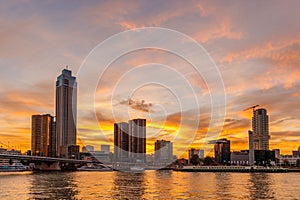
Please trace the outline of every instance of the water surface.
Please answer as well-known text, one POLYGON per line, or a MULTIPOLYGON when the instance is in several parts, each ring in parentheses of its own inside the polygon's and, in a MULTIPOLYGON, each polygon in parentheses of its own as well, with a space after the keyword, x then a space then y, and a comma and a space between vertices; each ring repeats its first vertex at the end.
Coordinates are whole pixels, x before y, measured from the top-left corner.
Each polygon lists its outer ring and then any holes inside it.
POLYGON ((119 172, 64 172, 12 173, 0 173, 0 182, 1 188, 0 199, 81 199, 300 199, 300 192, 299 188, 300 182, 300 173, 219 173, 206 173, 198 172, 190 173, 167 171, 148 171, 138 174, 119 172))

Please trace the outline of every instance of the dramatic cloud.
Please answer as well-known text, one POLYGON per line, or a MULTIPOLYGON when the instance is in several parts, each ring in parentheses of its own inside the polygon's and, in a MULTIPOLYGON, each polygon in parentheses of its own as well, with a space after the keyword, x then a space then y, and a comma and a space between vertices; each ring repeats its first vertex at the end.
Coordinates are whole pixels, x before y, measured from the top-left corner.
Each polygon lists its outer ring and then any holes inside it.
POLYGON ((119 103, 122 105, 126 105, 133 109, 138 110, 144 112, 153 112, 153 110, 151 109, 153 106, 153 104, 151 103, 145 103, 145 100, 137 100, 130 98, 129 99, 120 101, 119 103))
MULTIPOLYGON (((298 111, 300 104, 300 35, 299 12, 300 2, 296 1, 285 2, 281 1, 187 1, 141 1, 137 2, 121 1, 70 2, 48 1, 12 1, 0 2, 0 70, 0 141, 2 145, 9 143, 14 146, 19 147, 24 151, 30 149, 31 115, 41 113, 54 114, 55 96, 55 79, 65 65, 69 65, 75 75, 81 76, 77 73, 87 55, 101 42, 119 32, 135 28, 155 26, 172 29, 186 34, 202 45, 216 64, 224 83, 227 98, 226 119, 219 137, 225 137, 231 140, 232 150, 247 149, 248 142, 247 132, 251 127, 251 111, 242 111, 247 107, 258 104, 267 109, 270 119, 270 148, 281 148, 282 152, 287 154, 300 145, 300 115, 298 111)), ((88 79, 78 83, 81 89, 78 93, 79 98, 78 127, 79 143, 98 146, 102 143, 112 145, 113 137, 113 123, 128 120, 135 117, 143 117, 147 119, 148 148, 149 152, 153 150, 153 142, 157 139, 175 140, 177 136, 181 140, 193 138, 192 147, 203 148, 209 153, 211 146, 203 146, 208 135, 212 109, 211 88, 188 62, 177 56, 158 50, 139 50, 125 55, 113 62, 103 74, 95 91, 94 110, 85 110, 87 87, 93 87, 88 79), (142 81, 152 79, 158 82, 167 80, 169 85, 151 84, 137 88, 142 81), (187 88, 192 85, 199 103, 199 110, 191 103, 194 97, 187 88), (154 63, 166 65, 176 73, 158 67, 154 63), (194 127, 196 118, 200 122, 194 127), (179 124, 184 118, 185 124, 179 124)), ((175 153, 184 151, 187 147, 175 142, 174 147, 175 153)), ((129 38, 111 48, 121 48, 125 42, 132 42, 129 38)))

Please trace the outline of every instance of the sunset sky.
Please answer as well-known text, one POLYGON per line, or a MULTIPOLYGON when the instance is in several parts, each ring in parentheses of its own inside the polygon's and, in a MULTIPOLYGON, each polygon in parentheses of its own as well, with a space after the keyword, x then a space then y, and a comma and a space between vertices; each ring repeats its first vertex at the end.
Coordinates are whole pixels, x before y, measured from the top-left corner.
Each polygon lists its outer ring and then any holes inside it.
MULTIPOLYGON (((202 145, 210 122, 211 114, 210 89, 204 77, 197 75, 190 65, 181 58, 170 53, 151 49, 135 51, 121 57, 113 62, 101 77, 95 91, 95 114, 84 109, 88 102, 84 101, 89 80, 80 78, 81 67, 89 54, 97 45, 115 34, 131 29, 149 27, 161 27, 177 31, 190 37, 199 43, 215 63, 223 81, 226 95, 226 115, 220 138, 225 137, 231 140, 231 150, 248 149, 247 131, 251 128, 251 110, 242 111, 250 106, 258 104, 267 109, 270 120, 270 149, 280 148, 282 153, 289 154, 300 146, 300 22, 300 1, 143 1, 37 1, 24 0, 20 1, 0 1, 0 124, 0 143, 4 148, 8 144, 24 151, 30 149, 31 127, 31 115, 48 113, 55 116, 55 80, 67 64, 77 78, 79 86, 78 96, 78 135, 82 143, 92 145, 99 151, 100 144, 113 144, 113 123, 139 117, 147 118, 148 153, 153 151, 153 142, 157 139, 165 139, 173 141, 176 137, 186 140, 193 139, 191 147, 204 148, 209 152, 211 145, 202 145), (195 101, 194 97, 183 85, 187 80, 197 94, 199 109, 195 108, 191 102, 195 101), (161 83, 166 80, 172 87, 164 88, 158 84, 142 85, 140 81, 153 79, 155 83, 161 83), (182 115, 186 118, 183 129, 179 129, 182 115), (200 120, 195 133, 192 126, 196 119, 200 120), (92 118, 96 114, 99 124, 92 123, 92 118), (138 87, 131 93, 125 92, 134 86, 138 87)), ((179 157, 189 146, 174 142, 175 152, 179 157)), ((118 49, 132 40, 129 39, 112 47, 118 49)), ((167 40, 167 36, 159 39, 167 40)))

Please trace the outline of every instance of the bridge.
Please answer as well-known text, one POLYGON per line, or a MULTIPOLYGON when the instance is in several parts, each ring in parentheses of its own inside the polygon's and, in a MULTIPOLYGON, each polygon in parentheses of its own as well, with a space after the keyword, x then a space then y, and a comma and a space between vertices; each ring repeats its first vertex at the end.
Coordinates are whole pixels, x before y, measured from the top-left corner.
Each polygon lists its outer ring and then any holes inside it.
POLYGON ((44 170, 74 170, 83 165, 89 163, 95 163, 104 164, 101 162, 96 162, 89 160, 65 159, 67 158, 46 157, 38 156, 19 155, 5 154, 0 154, 0 159, 10 159, 19 160, 24 163, 34 163, 34 169, 46 171, 44 170))

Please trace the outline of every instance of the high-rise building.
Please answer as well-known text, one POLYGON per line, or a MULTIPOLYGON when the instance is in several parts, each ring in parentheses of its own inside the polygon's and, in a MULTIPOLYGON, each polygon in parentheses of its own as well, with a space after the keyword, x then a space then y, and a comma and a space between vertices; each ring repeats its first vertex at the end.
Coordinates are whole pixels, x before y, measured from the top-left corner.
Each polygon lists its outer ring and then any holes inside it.
POLYGON ((249 164, 250 166, 254 165, 255 161, 254 148, 253 133, 253 132, 249 130, 248 132, 249 140, 249 164))
POLYGON ((51 139, 50 143, 49 156, 52 157, 57 157, 57 144, 56 137, 57 139, 56 132, 56 122, 54 117, 53 116, 52 128, 51 130, 50 141, 51 139))
POLYGON ((114 156, 116 161, 124 161, 128 160, 129 152, 129 124, 125 122, 121 122, 119 123, 115 123, 114 126, 114 156))
POLYGON ((269 117, 268 117, 266 109, 262 108, 256 110, 254 110, 252 119, 252 123, 253 137, 254 150, 269 150, 269 138, 270 140, 269 131, 269 117))
POLYGON ((230 161, 230 153, 231 155, 230 148, 230 141, 224 138, 222 139, 217 140, 214 146, 215 158, 215 162, 219 163, 228 164, 230 161))
POLYGON ((155 162, 162 163, 168 163, 172 161, 173 155, 173 147, 172 142, 164 140, 157 140, 155 143, 155 155, 154 153, 155 158, 155 162))
POLYGON ((57 77, 56 86, 56 135, 57 153, 58 157, 70 157, 74 154, 73 150, 78 148, 73 146, 76 146, 76 134, 77 112, 77 86, 76 77, 72 76, 72 72, 68 69, 64 69, 61 74, 57 77))
POLYGON ((32 130, 31 147, 31 151, 33 156, 47 156, 54 157, 56 153, 52 151, 56 148, 56 142, 52 139, 55 138, 55 126, 54 117, 49 114, 45 114, 43 115, 33 115, 32 118, 32 130))
POLYGON ((133 160, 144 162, 146 162, 146 119, 131 119, 133 120, 129 120, 129 148, 130 158, 133 160))
POLYGON ((188 159, 190 164, 190 161, 194 154, 195 155, 199 155, 197 156, 201 159, 204 159, 204 150, 202 149, 198 149, 192 148, 188 150, 188 159))

